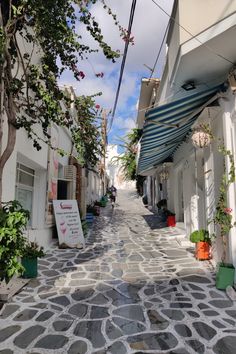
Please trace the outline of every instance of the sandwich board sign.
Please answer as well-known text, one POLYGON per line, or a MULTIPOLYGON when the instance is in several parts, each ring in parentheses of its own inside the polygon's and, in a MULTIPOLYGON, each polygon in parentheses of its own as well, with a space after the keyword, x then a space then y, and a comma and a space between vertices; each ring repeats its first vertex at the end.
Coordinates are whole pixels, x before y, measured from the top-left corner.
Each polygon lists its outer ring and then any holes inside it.
POLYGON ((70 247, 78 247, 80 245, 84 247, 85 243, 81 222, 78 207, 76 200, 53 200, 53 204, 56 223, 57 229, 58 234, 59 244, 65 244, 70 247))

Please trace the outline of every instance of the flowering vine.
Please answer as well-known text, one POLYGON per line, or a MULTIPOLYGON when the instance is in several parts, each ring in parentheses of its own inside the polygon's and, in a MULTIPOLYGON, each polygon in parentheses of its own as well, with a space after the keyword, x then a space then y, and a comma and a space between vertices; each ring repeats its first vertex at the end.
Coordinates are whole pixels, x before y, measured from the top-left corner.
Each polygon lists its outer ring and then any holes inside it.
POLYGON ((127 42, 131 44, 132 45, 134 45, 134 36, 131 36, 131 32, 130 34, 129 31, 121 26, 117 19, 117 17, 114 13, 113 15, 111 8, 109 8, 105 2, 105 0, 101 0, 103 4, 104 9, 106 9, 108 13, 108 14, 112 16, 114 21, 115 21, 115 25, 117 25, 119 29, 120 33, 120 36, 124 42, 127 42))
MULTIPOLYGON (((85 74, 81 69, 81 64, 91 53, 95 53, 100 50, 106 58, 114 62, 120 57, 120 52, 115 50, 105 41, 100 25, 91 12, 98 0, 5 0, 0 2, 0 120, 0 144, 3 148, 0 154, 0 209, 2 196, 2 177, 4 168, 14 149, 16 141, 17 129, 25 129, 28 138, 32 140, 34 149, 40 150, 44 142, 51 146, 50 126, 54 124, 72 129, 72 138, 75 138, 75 144, 85 157, 89 159, 90 155, 83 153, 94 135, 97 140, 97 130, 96 123, 92 116, 85 120, 82 113, 92 112, 91 103, 91 98, 82 98, 76 104, 79 117, 78 127, 82 127, 86 137, 78 129, 74 129, 73 120, 69 117, 70 111, 70 102, 66 106, 66 112, 62 109, 61 102, 65 102, 67 98, 63 91, 58 87, 58 82, 64 71, 69 70, 77 81, 81 81, 85 78, 85 74), (78 27, 82 24, 96 43, 99 49, 91 48, 78 33, 78 27), (3 136, 7 143, 2 145, 3 136), (83 126, 83 118, 87 123, 83 126)), ((89 151, 92 157, 91 164, 95 163, 100 144, 96 143, 89 151)), ((109 16, 112 10, 107 11, 109 16)), ((97 77, 103 77, 102 73, 97 77)))
POLYGON ((213 223, 219 226, 220 230, 220 236, 222 237, 223 247, 222 259, 222 263, 225 263, 226 255, 227 240, 227 236, 231 229, 235 224, 232 223, 232 209, 227 206, 227 192, 230 184, 235 182, 235 170, 234 157, 231 151, 226 149, 224 145, 220 145, 219 150, 223 155, 225 157, 229 157, 230 167, 228 175, 226 173, 225 163, 224 166, 224 171, 220 187, 220 193, 218 202, 216 207, 216 211, 213 219, 213 223))

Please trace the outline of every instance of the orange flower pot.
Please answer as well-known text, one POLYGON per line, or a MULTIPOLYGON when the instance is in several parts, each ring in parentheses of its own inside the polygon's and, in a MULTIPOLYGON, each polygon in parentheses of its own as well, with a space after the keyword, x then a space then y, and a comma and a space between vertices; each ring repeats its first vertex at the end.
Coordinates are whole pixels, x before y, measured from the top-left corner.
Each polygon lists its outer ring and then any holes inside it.
POLYGON ((196 259, 201 260, 206 260, 210 259, 210 246, 208 242, 201 241, 196 243, 195 255, 196 259))

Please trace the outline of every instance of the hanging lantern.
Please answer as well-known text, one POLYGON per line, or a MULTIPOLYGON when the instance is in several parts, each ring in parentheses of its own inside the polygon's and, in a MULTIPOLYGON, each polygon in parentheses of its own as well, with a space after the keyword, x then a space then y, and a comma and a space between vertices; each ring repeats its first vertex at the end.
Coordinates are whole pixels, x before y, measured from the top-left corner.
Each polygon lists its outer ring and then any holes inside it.
POLYGON ((203 148, 209 146, 211 142, 213 137, 211 132, 210 129, 209 125, 200 125, 200 126, 194 129, 191 139, 194 146, 198 148, 203 148))
POLYGON ((165 170, 164 170, 160 172, 159 177, 161 181, 162 182, 167 181, 169 177, 169 172, 165 170))

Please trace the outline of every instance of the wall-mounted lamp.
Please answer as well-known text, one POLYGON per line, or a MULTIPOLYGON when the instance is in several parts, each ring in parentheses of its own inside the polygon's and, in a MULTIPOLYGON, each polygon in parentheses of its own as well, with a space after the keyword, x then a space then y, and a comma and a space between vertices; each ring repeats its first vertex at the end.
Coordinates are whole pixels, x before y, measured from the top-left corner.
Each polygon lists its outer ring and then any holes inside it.
POLYGON ((231 71, 228 77, 229 84, 234 95, 236 92, 236 74, 235 69, 232 71, 231 71))
POLYGON ((181 86, 184 90, 188 91, 192 90, 196 88, 195 83, 193 81, 189 81, 185 83, 181 86))

